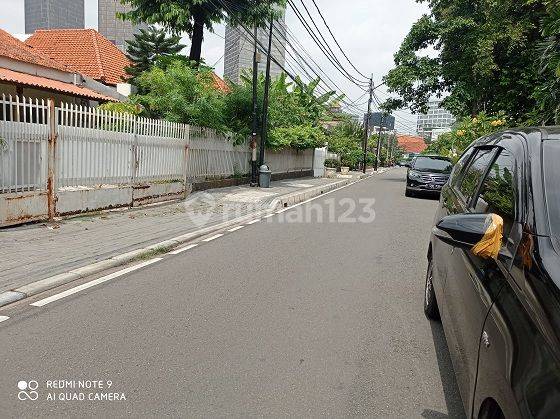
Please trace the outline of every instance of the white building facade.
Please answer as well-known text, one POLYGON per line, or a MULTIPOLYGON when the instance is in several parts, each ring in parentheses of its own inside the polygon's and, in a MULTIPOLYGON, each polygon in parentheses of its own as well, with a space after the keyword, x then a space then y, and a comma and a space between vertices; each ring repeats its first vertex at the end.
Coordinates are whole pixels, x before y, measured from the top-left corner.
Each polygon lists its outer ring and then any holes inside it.
POLYGON ((456 118, 448 111, 441 107, 442 99, 435 100, 430 100, 428 104, 428 114, 419 114, 417 120, 417 134, 425 139, 429 141, 435 141, 441 133, 449 131, 454 123, 456 122, 456 118))

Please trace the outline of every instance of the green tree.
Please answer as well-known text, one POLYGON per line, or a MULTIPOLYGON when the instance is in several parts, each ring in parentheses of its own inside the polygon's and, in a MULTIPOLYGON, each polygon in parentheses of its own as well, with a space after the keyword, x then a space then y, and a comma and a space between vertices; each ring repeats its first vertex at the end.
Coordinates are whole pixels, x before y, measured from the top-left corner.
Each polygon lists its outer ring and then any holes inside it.
POLYGON ((550 119, 556 124, 560 124, 560 2, 556 3, 554 8, 553 1, 549 5, 549 14, 543 21, 543 34, 544 38, 538 49, 540 56, 540 74, 544 81, 535 91, 533 95, 537 101, 538 105, 530 117, 530 122, 534 125, 543 124, 547 122, 542 119, 541 115, 550 115, 550 119))
POLYGON ((396 67, 384 78, 390 91, 400 96, 387 101, 384 107, 389 110, 408 106, 414 111, 425 110, 427 102, 431 95, 447 95, 443 105, 457 116, 472 116, 482 112, 493 114, 504 112, 518 122, 524 122, 538 115, 539 123, 552 123, 557 106, 547 106, 545 101, 554 102, 552 97, 545 98, 543 93, 550 92, 550 83, 557 82, 557 77, 549 67, 548 59, 543 61, 540 52, 548 30, 557 57, 558 28, 552 15, 558 13, 558 0, 455 0, 418 0, 429 4, 430 12, 414 24, 395 56, 396 67), (437 56, 426 52, 430 47, 436 50, 437 56))
POLYGON ((127 56, 133 64, 125 69, 127 74, 131 75, 133 80, 149 69, 162 58, 176 55, 185 47, 180 42, 180 36, 174 35, 169 37, 165 30, 156 28, 152 25, 147 29, 140 29, 139 33, 135 34, 133 40, 127 40, 127 56))
MULTIPOLYGON (((253 115, 252 88, 252 78, 242 73, 239 85, 235 83, 230 85, 231 91, 225 96, 224 119, 226 124, 233 134, 237 143, 241 143, 247 140, 251 134, 253 115)), ((261 132, 262 109, 264 86, 264 78, 261 74, 257 85, 258 93, 257 103, 261 105, 257 107, 257 114, 258 128, 257 132, 261 132)))
POLYGON ((285 6, 285 0, 266 0, 260 1, 250 0, 120 0, 123 4, 131 6, 131 11, 120 14, 121 18, 130 20, 134 22, 146 22, 150 24, 158 24, 175 34, 187 33, 191 37, 192 43, 189 57, 191 61, 200 62, 202 46, 204 35, 204 28, 212 30, 214 24, 225 21, 234 25, 240 24, 261 25, 268 21, 271 15, 277 15, 281 13, 278 6, 285 6))
MULTIPOLYGON (((329 92, 322 95, 316 95, 316 89, 319 81, 315 80, 306 85, 297 77, 295 82, 288 82, 284 74, 271 82, 270 97, 268 135, 267 147, 274 149, 290 148, 305 149, 323 145, 326 140, 321 124, 321 120, 325 114, 335 92, 329 92)), ((240 84, 232 84, 230 93, 224 97, 225 104, 224 117, 226 124, 235 135, 238 141, 244 141, 250 134, 253 116, 252 99, 252 78, 246 75, 242 75, 240 84)), ((258 101, 260 105, 258 109, 258 132, 261 132, 262 110, 262 103, 264 87, 264 78, 261 74, 258 80, 258 101)))
POLYGON ((215 88, 213 75, 211 70, 203 67, 194 70, 188 63, 178 60, 171 63, 164 69, 157 66, 139 76, 138 81, 140 89, 146 93, 133 96, 131 100, 143 106, 148 116, 165 119, 174 122, 178 122, 207 127, 223 131, 227 130, 224 120, 224 94, 215 88))
MULTIPOLYGON (((341 165, 349 167, 352 169, 357 169, 363 160, 363 141, 365 133, 362 125, 355 121, 348 119, 330 130, 327 138, 329 150, 339 155, 341 159, 341 165)), ((367 154, 367 163, 370 164, 374 162, 375 157, 370 148, 367 154)))

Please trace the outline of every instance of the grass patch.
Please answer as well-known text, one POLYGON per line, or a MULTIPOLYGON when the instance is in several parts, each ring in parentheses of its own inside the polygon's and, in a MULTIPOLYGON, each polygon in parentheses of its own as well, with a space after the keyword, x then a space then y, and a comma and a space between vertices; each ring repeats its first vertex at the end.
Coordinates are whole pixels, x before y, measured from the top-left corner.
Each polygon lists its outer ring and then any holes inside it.
POLYGON ((143 261, 151 259, 162 254, 168 253, 170 251, 175 247, 171 245, 168 246, 161 246, 150 250, 143 254, 138 256, 131 261, 132 262, 143 261))

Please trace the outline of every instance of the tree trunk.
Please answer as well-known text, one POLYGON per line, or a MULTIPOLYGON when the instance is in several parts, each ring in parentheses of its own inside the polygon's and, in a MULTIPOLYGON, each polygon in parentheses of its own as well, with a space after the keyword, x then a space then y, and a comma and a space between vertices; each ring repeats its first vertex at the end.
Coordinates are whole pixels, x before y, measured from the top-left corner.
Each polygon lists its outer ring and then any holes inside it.
POLYGON ((205 11, 199 6, 193 6, 192 14, 194 22, 193 29, 191 49, 189 59, 196 62, 196 63, 200 63, 201 59, 201 52, 204 34, 205 11))

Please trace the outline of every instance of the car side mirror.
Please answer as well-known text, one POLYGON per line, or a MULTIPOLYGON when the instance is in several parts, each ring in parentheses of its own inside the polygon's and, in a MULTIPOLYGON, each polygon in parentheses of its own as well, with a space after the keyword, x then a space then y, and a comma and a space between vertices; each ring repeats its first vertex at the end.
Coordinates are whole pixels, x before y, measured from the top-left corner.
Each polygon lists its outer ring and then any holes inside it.
POLYGON ((471 252, 475 255, 485 259, 497 259, 502 245, 503 233, 503 218, 496 214, 461 214, 459 215, 452 215, 444 217, 433 229, 433 234, 439 239, 448 244, 471 252))

